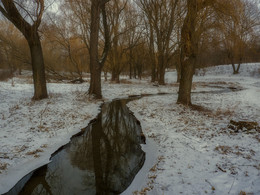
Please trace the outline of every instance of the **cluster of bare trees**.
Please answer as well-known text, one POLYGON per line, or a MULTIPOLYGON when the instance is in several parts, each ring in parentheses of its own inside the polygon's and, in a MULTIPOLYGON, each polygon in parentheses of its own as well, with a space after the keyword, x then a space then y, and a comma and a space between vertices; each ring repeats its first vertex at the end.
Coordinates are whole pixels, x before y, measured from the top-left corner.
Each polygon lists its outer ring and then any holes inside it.
POLYGON ((83 82, 83 72, 90 72, 90 83, 89 94, 101 99, 101 73, 110 73, 112 81, 119 82, 120 74, 127 74, 131 78, 140 78, 145 75, 151 75, 151 82, 157 82, 161 85, 165 84, 164 77, 166 69, 170 67, 175 67, 178 73, 178 81, 180 85, 178 103, 191 105, 190 94, 193 74, 196 67, 200 67, 228 63, 232 64, 234 74, 238 73, 240 64, 244 62, 259 61, 260 44, 259 39, 259 25, 260 19, 259 2, 252 0, 189 0, 185 1, 175 0, 140 0, 136 1, 120 0, 64 0, 56 3, 45 0, 28 1, 16 0, 0 0, 0 12, 2 13, 0 33, 0 67, 4 65, 13 71, 27 68, 31 64, 35 88, 34 99, 40 99, 48 97, 45 78, 45 70, 60 79, 67 78, 71 79, 76 78, 83 82), (25 42, 29 44, 25 49, 25 42))

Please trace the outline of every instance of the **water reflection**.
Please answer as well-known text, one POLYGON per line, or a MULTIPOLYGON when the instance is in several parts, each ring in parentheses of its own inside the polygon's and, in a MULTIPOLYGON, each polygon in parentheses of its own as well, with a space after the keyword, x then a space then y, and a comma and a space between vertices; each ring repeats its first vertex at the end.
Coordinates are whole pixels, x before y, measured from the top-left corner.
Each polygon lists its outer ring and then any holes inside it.
POLYGON ((126 104, 127 100, 117 100, 110 103, 104 104, 96 121, 89 125, 83 135, 73 138, 69 144, 62 150, 52 157, 52 162, 28 175, 21 180, 8 194, 35 194, 118 194, 124 191, 130 184, 137 173, 141 168, 145 159, 145 155, 140 146, 141 141, 141 128, 134 116, 130 114, 126 104))

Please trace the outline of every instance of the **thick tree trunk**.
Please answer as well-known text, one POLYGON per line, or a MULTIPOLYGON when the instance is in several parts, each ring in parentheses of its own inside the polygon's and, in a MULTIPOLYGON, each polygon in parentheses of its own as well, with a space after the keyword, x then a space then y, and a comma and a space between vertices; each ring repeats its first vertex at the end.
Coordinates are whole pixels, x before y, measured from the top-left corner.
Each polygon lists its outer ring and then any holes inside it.
POLYGON ((192 104, 191 101, 191 96, 192 80, 195 68, 196 60, 198 49, 198 38, 196 35, 196 24, 198 9, 198 1, 196 0, 189 0, 188 2, 187 0, 187 5, 188 11, 184 21, 181 33, 181 67, 181 76, 180 81, 178 98, 177 103, 190 106, 192 104))
POLYGON ((91 29, 90 38, 90 67, 91 77, 89 91, 88 90, 89 95, 93 95, 95 98, 100 99, 102 98, 101 87, 101 67, 99 62, 98 51, 98 40, 100 21, 100 13, 101 11, 100 6, 100 2, 98 1, 92 1, 91 10, 91 22, 90 31, 91 29))
POLYGON ((190 59, 183 62, 182 67, 180 83, 179 92, 177 103, 190 106, 192 104, 191 101, 191 97, 192 81, 196 59, 194 58, 190 58, 190 59))
POLYGON ((34 100, 38 100, 43 99, 48 97, 46 83, 45 73, 45 69, 43 55, 42 49, 38 33, 36 33, 32 41, 32 36, 31 38, 30 36, 31 40, 28 40, 29 48, 30 48, 31 58, 32 68, 33 74, 34 90, 34 94, 33 98, 34 100))
POLYGON ((159 67, 159 79, 158 83, 161 85, 165 85, 165 69, 163 64, 162 63, 159 67))
POLYGON ((165 71, 165 61, 166 61, 161 48, 163 47, 161 46, 160 45, 159 49, 158 64, 158 68, 159 70, 158 75, 159 73, 158 83, 161 85, 165 85, 165 79, 164 81, 165 71))
POLYGON ((101 67, 96 66, 96 68, 95 66, 91 72, 91 77, 89 91, 88 90, 89 95, 93 95, 95 99, 100 99, 102 98, 101 85, 101 67))
POLYGON ((104 65, 110 47, 110 43, 109 30, 107 22, 107 18, 106 14, 105 5, 109 0, 92 0, 91 3, 91 15, 90 36, 90 47, 89 51, 90 55, 90 69, 91 77, 90 86, 88 91, 89 95, 93 96, 97 99, 101 99, 102 97, 101 86, 101 74, 102 68, 104 65), (104 35, 105 41, 101 59, 99 59, 99 46, 98 48, 99 40, 100 16, 102 12, 102 19, 104 30, 104 35))
POLYGON ((181 75, 181 70, 180 66, 178 70, 176 67, 177 71, 177 81, 175 82, 180 83, 181 75))
POLYGON ((112 74, 111 81, 113 81, 117 83, 119 83, 120 79, 119 78, 119 73, 118 75, 117 71, 112 71, 112 74))
POLYGON ((151 81, 151 82, 155 82, 157 80, 156 75, 156 67, 155 63, 152 62, 151 66, 152 65, 151 81))

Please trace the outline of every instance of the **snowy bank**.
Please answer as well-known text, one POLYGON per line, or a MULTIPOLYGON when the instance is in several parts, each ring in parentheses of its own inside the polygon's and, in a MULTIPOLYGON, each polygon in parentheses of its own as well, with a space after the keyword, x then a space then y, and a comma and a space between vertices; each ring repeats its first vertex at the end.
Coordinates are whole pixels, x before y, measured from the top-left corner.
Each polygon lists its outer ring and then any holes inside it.
MULTIPOLYGON (((142 148, 147 152, 147 162, 124 194, 144 192, 151 194, 203 194, 207 193, 224 194, 237 194, 242 191, 256 194, 260 193, 260 163, 259 134, 255 133, 249 134, 241 133, 233 134, 227 127, 231 119, 238 120, 260 121, 260 81, 258 76, 252 76, 251 72, 257 72, 260 68, 260 64, 250 64, 241 66, 241 75, 232 75, 231 65, 208 68, 204 76, 194 76, 192 100, 194 104, 202 106, 192 109, 176 104, 178 87, 176 83, 176 71, 166 72, 166 85, 157 87, 150 84, 148 80, 141 81, 137 80, 126 80, 119 84, 102 81, 104 101, 109 101, 115 98, 122 98, 133 95, 164 93, 171 93, 172 95, 146 97, 129 103, 130 108, 141 122, 145 135, 152 141, 142 148), (217 93, 217 90, 229 88, 229 87, 244 89, 240 91, 217 93)), ((88 83, 78 84, 71 84, 49 83, 48 87, 50 98, 37 102, 31 101, 33 90, 32 82, 22 78, 16 78, 5 82, 0 82, 0 177, 0 194, 6 192, 24 175, 49 161, 50 155, 61 146, 69 142, 71 136, 75 134, 88 125, 89 121, 98 114, 101 101, 96 102, 88 99, 85 94, 88 88, 88 83)))

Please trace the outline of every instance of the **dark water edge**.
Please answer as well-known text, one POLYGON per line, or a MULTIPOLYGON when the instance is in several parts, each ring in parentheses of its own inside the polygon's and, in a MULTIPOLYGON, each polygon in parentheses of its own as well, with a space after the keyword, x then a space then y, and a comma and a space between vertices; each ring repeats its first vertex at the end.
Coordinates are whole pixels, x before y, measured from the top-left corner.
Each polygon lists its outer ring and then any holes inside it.
POLYGON ((139 121, 134 116, 126 106, 128 102, 139 97, 120 100, 115 100, 109 103, 104 103, 99 114, 96 119, 92 120, 90 124, 78 134, 72 137, 70 142, 55 152, 51 158, 51 162, 33 171, 20 180, 6 195, 15 194, 105 194, 120 194, 130 185, 135 176, 142 167, 145 160, 145 154, 142 150, 140 144, 144 144, 144 139, 139 121))
MULTIPOLYGON (((144 94, 131 96, 125 99, 117 99, 109 103, 104 103, 101 107, 101 111, 95 119, 91 120, 88 126, 72 137, 69 143, 59 148, 50 158, 51 162, 31 172, 25 176, 8 192, 3 195, 16 194, 76 194, 119 194, 126 190, 133 180, 135 176, 143 166, 145 159, 145 154, 141 149, 140 143, 144 143, 144 139, 139 121, 135 117, 131 111, 127 108, 126 104, 130 101, 138 99, 142 97, 162 95, 171 95, 175 93, 159 93, 157 94, 144 94), (93 129, 97 129, 95 132, 93 129)), ((215 94, 234 92, 244 90, 239 88, 216 86, 211 86, 214 88, 219 88, 222 90, 191 92, 194 93, 211 93, 215 94)))

